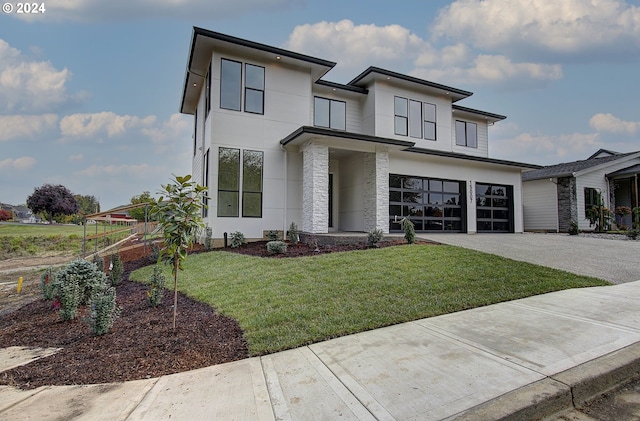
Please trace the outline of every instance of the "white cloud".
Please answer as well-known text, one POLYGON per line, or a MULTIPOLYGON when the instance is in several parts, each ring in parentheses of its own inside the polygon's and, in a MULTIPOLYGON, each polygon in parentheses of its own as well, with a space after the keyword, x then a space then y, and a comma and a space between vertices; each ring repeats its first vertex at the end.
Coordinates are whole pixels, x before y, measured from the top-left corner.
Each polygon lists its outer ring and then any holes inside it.
POLYGON ((26 156, 15 159, 8 158, 0 161, 0 170, 14 170, 21 171, 26 170, 31 168, 35 165, 36 161, 33 157, 26 156))
POLYGON ((157 145, 158 149, 157 152, 162 152, 166 150, 177 143, 184 145, 184 140, 191 138, 193 126, 193 117, 176 113, 171 115, 168 121, 163 122, 161 127, 152 127, 144 128, 141 130, 143 134, 149 137, 153 143, 157 145))
POLYGON ((84 155, 81 153, 78 154, 70 155, 68 159, 71 162, 80 162, 84 160, 84 155))
POLYGON ((28 21, 44 20, 49 21, 76 21, 87 22, 121 20, 136 20, 162 17, 179 18, 192 20, 208 16, 212 19, 222 19, 237 16, 246 12, 257 11, 270 11, 283 9, 294 6, 303 2, 302 0, 245 0, 241 1, 229 0, 115 0, 108 1, 91 0, 60 0, 53 2, 45 2, 46 12, 37 14, 21 14, 11 13, 12 17, 28 21))
POLYGON ((592 1, 576 0, 457 0, 445 8, 441 9, 431 30, 435 38, 444 37, 469 44, 485 50, 516 54, 520 51, 527 55, 537 51, 541 56, 551 53, 557 58, 566 55, 586 56, 590 54, 635 53, 636 60, 640 49, 640 7, 628 4, 625 0, 597 0, 592 1))
POLYGON ((605 114, 603 112, 590 117, 589 126, 598 131, 603 132, 619 133, 633 135, 640 131, 640 122, 636 122, 624 121, 616 117, 609 113, 605 114))
POLYGON ((5 41, 0 38, 0 112, 34 112, 51 109, 62 104, 82 99, 87 93, 71 94, 67 92, 66 85, 71 77, 71 72, 65 68, 61 70, 57 69, 48 61, 34 61, 25 56, 18 50, 12 47, 5 41))
POLYGON ((128 129, 141 128, 151 126, 156 120, 155 116, 149 116, 142 118, 135 116, 123 115, 119 115, 112 112, 100 112, 102 113, 84 114, 74 114, 63 117, 60 123, 60 130, 64 140, 76 138, 87 138, 97 136, 106 135, 109 137, 122 136, 128 129))
POLYGON ((432 48, 429 43, 400 25, 377 26, 373 24, 361 25, 356 25, 351 21, 346 19, 338 22, 321 22, 296 26, 285 44, 285 48, 335 61, 346 67, 362 67, 364 62, 368 66, 392 62, 427 53, 432 48))
POLYGON ((40 115, 0 115, 0 142, 16 139, 32 138, 36 135, 40 134, 48 130, 55 129, 58 121, 58 116, 54 114, 44 114, 40 115))

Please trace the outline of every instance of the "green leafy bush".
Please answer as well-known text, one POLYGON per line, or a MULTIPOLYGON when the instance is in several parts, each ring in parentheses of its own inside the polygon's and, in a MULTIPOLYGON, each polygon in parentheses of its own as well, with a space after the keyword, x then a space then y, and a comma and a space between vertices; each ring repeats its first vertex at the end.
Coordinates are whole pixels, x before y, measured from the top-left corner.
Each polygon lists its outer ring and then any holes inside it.
POLYGON ((579 228, 577 222, 573 220, 571 220, 570 223, 569 231, 568 231, 570 235, 578 235, 579 233, 579 228))
POLYGON ((379 242, 384 238, 384 234, 382 230, 380 229, 375 229, 368 232, 368 246, 373 248, 374 246, 375 248, 379 247, 379 242))
POLYGON ((277 230, 269 230, 268 232, 267 230, 266 236, 269 241, 275 241, 279 240, 279 234, 277 230))
POLYGON ((152 307, 157 307, 160 303, 164 295, 166 280, 164 275, 160 266, 156 264, 153 269, 150 281, 150 289, 147 293, 148 304, 152 307))
POLYGON ((247 243, 247 242, 244 235, 240 232, 239 231, 235 231, 230 234, 230 244, 232 248, 236 248, 242 246, 242 245, 247 243))
POLYGON ((97 253, 93 255, 92 261, 96 266, 98 269, 99 270, 104 272, 104 259, 97 253))
POLYGON ((288 233, 287 233, 289 241, 294 245, 298 243, 299 241, 299 233, 297 225, 293 222, 292 222, 289 227, 288 233))
POLYGON ((640 234, 640 229, 636 228, 635 228, 633 229, 632 229, 627 232, 627 236, 633 240, 636 240, 640 234))
POLYGON ((406 217, 404 217, 401 221, 401 225, 403 230, 405 233, 404 237, 409 244, 414 244, 416 236, 415 231, 414 224, 406 217))
POLYGON ((117 318, 119 317, 121 310, 116 304, 116 291, 114 287, 105 287, 105 288, 95 293, 92 297, 89 304, 90 305, 89 316, 85 321, 88 323, 92 331, 96 335, 102 335, 108 332, 117 318))
POLYGON ((116 253, 110 256, 110 264, 109 279, 112 286, 116 286, 121 283, 122 277, 124 271, 124 267, 119 253, 116 253))
POLYGON ((43 299, 46 301, 54 300, 54 290, 53 286, 54 282, 54 276, 53 269, 50 267, 44 271, 41 276, 41 291, 43 295, 43 299))
POLYGON ((285 242, 281 241, 271 241, 266 244, 267 249, 270 253, 275 254, 282 254, 286 253, 287 249, 287 246, 285 242))

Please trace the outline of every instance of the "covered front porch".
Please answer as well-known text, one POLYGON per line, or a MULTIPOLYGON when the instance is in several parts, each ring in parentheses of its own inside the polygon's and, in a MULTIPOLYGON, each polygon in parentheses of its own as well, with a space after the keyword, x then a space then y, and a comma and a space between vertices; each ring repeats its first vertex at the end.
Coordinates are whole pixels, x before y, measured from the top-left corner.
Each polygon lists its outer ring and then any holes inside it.
POLYGON ((625 214, 618 214, 617 212, 622 207, 626 207, 631 209, 640 207, 639 199, 640 183, 640 163, 606 175, 610 184, 612 211, 616 213, 615 218, 616 226, 629 228, 633 227, 634 217, 633 213, 625 214))

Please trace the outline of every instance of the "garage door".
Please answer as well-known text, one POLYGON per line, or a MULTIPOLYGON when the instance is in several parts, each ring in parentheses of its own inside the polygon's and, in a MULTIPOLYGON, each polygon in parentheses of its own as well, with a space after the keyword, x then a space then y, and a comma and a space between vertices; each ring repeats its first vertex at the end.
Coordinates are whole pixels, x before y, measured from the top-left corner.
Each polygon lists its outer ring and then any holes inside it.
POLYGON ((513 187, 505 185, 487 184, 476 183, 476 190, 477 220, 477 232, 500 232, 505 233, 510 232, 514 232, 513 223, 513 187))
POLYGON ((440 231, 455 232, 464 232, 466 228, 465 223, 465 183, 460 181, 390 174, 389 216, 390 222, 389 228, 391 232, 398 232, 401 228, 397 221, 407 216, 412 221, 417 232, 436 232, 440 231))

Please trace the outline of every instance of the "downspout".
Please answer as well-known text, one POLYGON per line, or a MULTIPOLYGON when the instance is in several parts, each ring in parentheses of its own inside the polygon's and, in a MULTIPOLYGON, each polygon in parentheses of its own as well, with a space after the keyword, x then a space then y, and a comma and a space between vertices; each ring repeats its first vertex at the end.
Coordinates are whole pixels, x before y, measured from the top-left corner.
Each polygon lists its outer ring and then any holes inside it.
POLYGON ((284 152, 284 193, 283 216, 283 241, 286 241, 287 235, 287 214, 288 202, 287 198, 288 182, 288 155, 287 151, 281 143, 280 147, 284 152))

